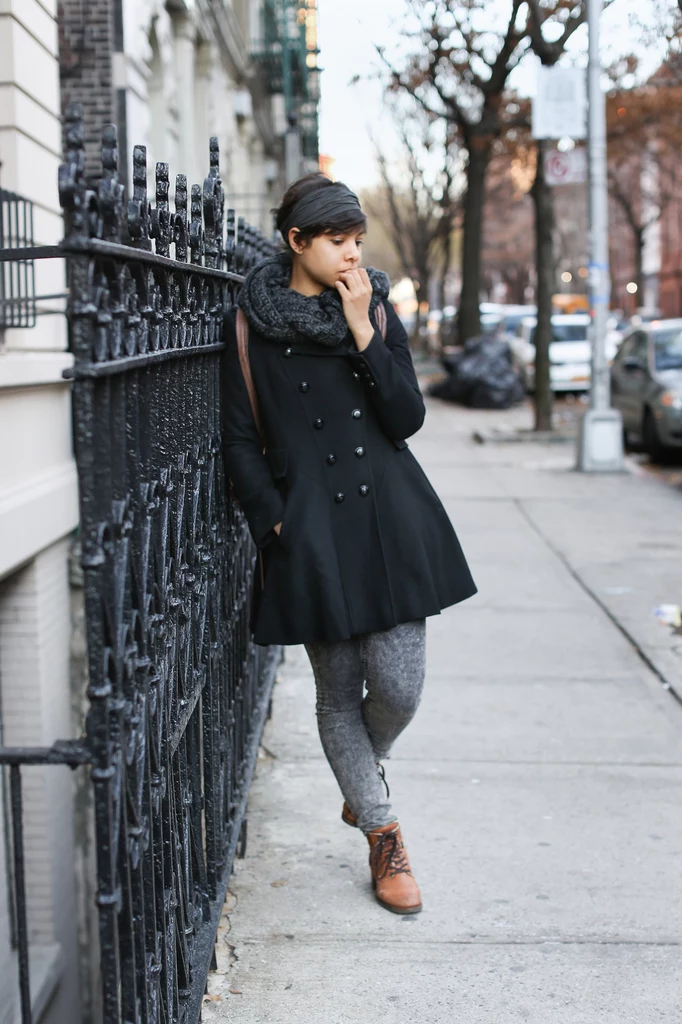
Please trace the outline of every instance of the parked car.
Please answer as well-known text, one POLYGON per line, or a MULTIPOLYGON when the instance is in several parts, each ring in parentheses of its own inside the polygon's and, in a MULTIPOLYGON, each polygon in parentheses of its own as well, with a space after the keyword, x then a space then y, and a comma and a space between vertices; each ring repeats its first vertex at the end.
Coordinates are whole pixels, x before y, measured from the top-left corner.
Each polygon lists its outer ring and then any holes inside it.
MULTIPOLYGON (((591 347, 587 336, 591 318, 586 314, 555 314, 551 316, 552 338, 550 345, 550 381, 553 392, 570 392, 585 391, 589 389, 591 370, 591 347)), ((532 392, 535 388, 535 338, 537 322, 536 315, 523 318, 517 330, 517 336, 511 342, 514 360, 519 369, 527 390, 532 392)))
POLYGON ((535 316, 537 311, 535 306, 529 305, 515 305, 510 304, 502 306, 502 316, 500 322, 500 336, 505 340, 510 341, 516 336, 520 326, 526 318, 535 316))
POLYGON ((682 449, 682 319, 655 321, 632 328, 626 333, 611 368, 612 405, 622 413, 626 442, 636 439, 642 443, 654 461, 662 459, 674 449, 682 449))
POLYGON ((525 317, 533 316, 536 312, 536 307, 531 305, 524 305, 504 304, 488 302, 481 302, 479 308, 481 335, 489 335, 494 334, 503 340, 509 341, 514 337, 520 324, 525 317))
MULTIPOLYGON (((552 340, 550 344, 550 383, 553 392, 584 392, 589 390, 591 378, 591 343, 588 334, 591 321, 587 313, 555 314, 551 316, 552 340)), ((519 326, 516 337, 510 342, 515 362, 529 391, 535 391, 535 336, 537 320, 534 316, 524 318, 519 326)), ((612 360, 616 351, 616 343, 607 339, 607 359, 612 360)))

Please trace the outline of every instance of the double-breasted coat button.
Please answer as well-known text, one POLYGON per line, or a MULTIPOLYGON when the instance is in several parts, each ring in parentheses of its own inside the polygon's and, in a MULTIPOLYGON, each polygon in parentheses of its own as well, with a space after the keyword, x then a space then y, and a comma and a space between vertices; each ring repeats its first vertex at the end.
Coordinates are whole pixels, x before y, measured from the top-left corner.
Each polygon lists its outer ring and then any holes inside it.
POLYGON ((304 381, 299 384, 299 391, 303 393, 304 393, 308 392, 310 387, 308 383, 304 381))
POLYGON ((353 373, 353 377, 356 379, 359 379, 359 373, 354 371, 353 373))
POLYGON ((363 457, 365 453, 364 447, 360 446, 359 446, 355 448, 354 454, 358 457, 363 457))
POLYGON ((319 430, 323 428, 324 424, 324 422, 322 418, 318 418, 314 420, 313 425, 315 429, 319 430))
POLYGON ((354 419, 358 419, 362 417, 362 412, 361 410, 356 408, 352 412, 352 416, 354 419))
POLYGON ((359 488, 359 494, 363 497, 368 495, 370 490, 368 485, 366 484, 362 484, 359 488))
POLYGON ((345 500, 345 494, 341 492, 340 492, 335 495, 335 502, 340 504, 341 503, 345 500))
POLYGON ((284 353, 283 353, 285 357, 291 357, 293 353, 291 347, 287 347, 284 351, 284 353))
POLYGON ((332 465, 336 462, 336 456, 332 453, 330 453, 326 458, 326 460, 327 464, 332 465))

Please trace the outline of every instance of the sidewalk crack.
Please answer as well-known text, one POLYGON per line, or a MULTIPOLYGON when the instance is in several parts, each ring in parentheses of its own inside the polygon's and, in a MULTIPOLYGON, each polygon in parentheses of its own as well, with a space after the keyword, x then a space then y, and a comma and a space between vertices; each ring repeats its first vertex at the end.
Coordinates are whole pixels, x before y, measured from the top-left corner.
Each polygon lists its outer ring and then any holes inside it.
POLYGON ((557 559, 580 587, 598 606, 625 639, 629 642, 640 659, 658 680, 663 690, 673 698, 678 705, 682 706, 682 693, 678 693, 673 686, 643 649, 636 639, 616 617, 605 603, 573 567, 567 558, 541 529, 532 517, 520 498, 512 498, 513 502, 530 527, 557 559))

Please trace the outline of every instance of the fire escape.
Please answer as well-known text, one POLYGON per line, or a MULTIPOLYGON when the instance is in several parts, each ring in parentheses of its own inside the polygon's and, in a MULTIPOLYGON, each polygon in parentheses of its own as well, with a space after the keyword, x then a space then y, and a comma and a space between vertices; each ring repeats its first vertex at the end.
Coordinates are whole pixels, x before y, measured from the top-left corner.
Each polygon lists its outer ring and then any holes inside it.
POLYGON ((319 153, 318 136, 319 75, 317 37, 317 0, 264 0, 261 15, 261 37, 255 46, 252 58, 261 74, 268 93, 272 96, 275 109, 279 108, 284 117, 286 178, 289 182, 301 174, 318 168, 319 153))

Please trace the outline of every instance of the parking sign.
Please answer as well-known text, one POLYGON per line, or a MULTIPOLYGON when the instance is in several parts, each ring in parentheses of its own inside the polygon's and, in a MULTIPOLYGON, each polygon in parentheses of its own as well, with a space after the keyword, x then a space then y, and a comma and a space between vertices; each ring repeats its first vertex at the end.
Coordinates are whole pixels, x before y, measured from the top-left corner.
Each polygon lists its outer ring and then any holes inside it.
POLYGON ((544 163, 545 180, 549 186, 558 186, 564 184, 577 184, 584 183, 587 178, 587 167, 586 150, 582 148, 576 148, 565 153, 558 150, 550 150, 545 154, 544 163))

